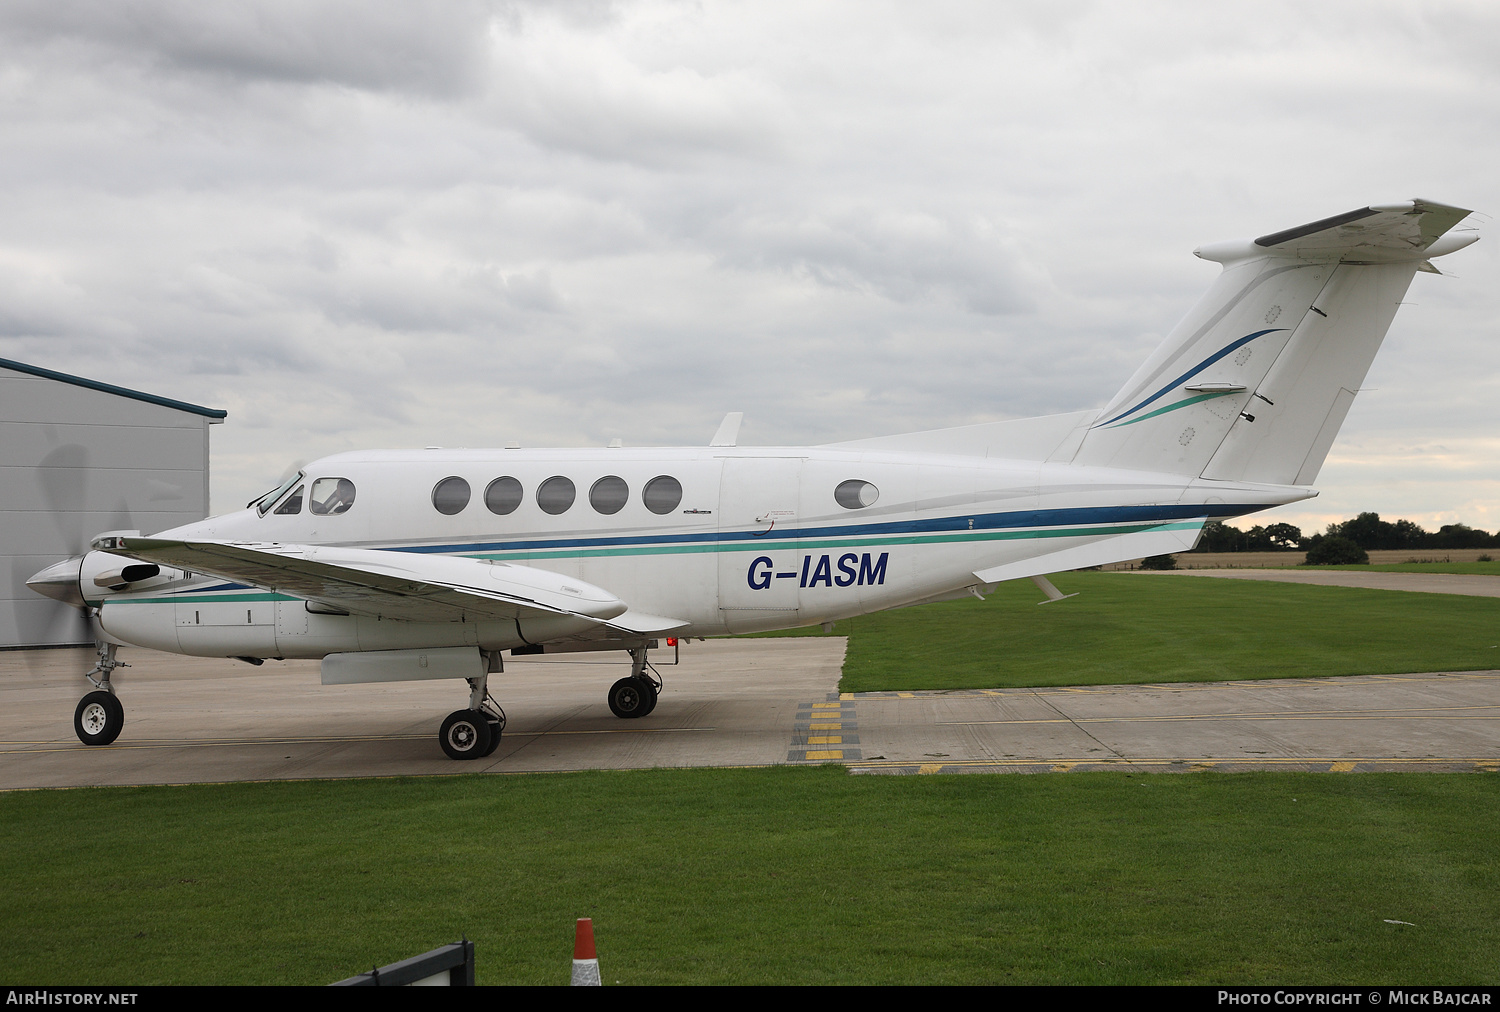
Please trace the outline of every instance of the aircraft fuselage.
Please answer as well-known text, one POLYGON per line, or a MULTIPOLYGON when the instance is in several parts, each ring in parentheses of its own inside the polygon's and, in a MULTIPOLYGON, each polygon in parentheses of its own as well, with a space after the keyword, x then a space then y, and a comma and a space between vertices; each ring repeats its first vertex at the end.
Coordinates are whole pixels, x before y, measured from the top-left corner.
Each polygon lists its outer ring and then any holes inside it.
MULTIPOLYGON (((1172 530, 1189 546, 1205 520, 1236 516, 1308 496, 1306 489, 1224 482, 1057 463, 827 448, 710 447, 665 449, 489 450, 448 449, 360 452, 324 458, 303 469, 304 478, 265 509, 244 509, 160 534, 162 538, 332 546, 460 556, 536 567, 607 589, 637 610, 684 620, 679 636, 704 636, 798 627, 965 593, 988 584, 975 574, 1089 544, 1137 558, 1130 534, 1172 530), (314 513, 313 488, 332 488, 342 478, 352 487, 353 501, 341 512, 314 513)), ((157 580, 116 593, 96 586, 90 576, 121 560, 94 552, 84 564, 81 585, 109 634, 131 644, 207 656, 319 657, 343 651, 455 646, 506 649, 549 638, 556 630, 505 622, 413 622, 312 611, 301 598, 219 580, 164 572, 157 580)))

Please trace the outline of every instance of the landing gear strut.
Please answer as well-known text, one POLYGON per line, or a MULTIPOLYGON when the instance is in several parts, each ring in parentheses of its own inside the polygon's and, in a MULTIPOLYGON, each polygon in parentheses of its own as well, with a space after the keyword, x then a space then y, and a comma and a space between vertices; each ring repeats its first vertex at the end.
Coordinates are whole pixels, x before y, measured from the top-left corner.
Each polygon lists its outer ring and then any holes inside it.
MULTIPOLYGON (((469 708, 452 712, 444 721, 439 732, 439 743, 450 759, 461 760, 476 759, 488 756, 498 748, 506 721, 505 713, 487 692, 487 674, 467 679, 471 690, 469 708)), ((487 654, 491 672, 504 670, 500 664, 499 653, 487 654)))
POLYGON ((115 668, 130 666, 116 660, 116 644, 99 641, 96 648, 98 659, 95 666, 84 676, 97 688, 81 699, 75 711, 74 725, 76 735, 83 744, 94 746, 111 744, 117 738, 123 727, 124 717, 123 708, 115 694, 110 679, 115 668))
POLYGON ((662 684, 660 677, 646 659, 646 648, 630 650, 632 661, 632 674, 613 683, 608 694, 608 703, 612 712, 619 718, 637 718, 646 716, 653 711, 657 703, 662 684))

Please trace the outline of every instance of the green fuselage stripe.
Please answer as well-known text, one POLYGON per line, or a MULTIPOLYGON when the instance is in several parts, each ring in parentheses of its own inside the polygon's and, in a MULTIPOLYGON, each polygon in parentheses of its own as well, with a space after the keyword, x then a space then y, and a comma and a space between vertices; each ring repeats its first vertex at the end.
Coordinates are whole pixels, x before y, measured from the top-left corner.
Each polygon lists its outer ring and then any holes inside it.
POLYGON ((1022 531, 1008 530, 977 531, 919 537, 905 536, 804 540, 787 539, 765 543, 745 542, 592 549, 553 549, 496 553, 480 553, 472 557, 504 561, 674 554, 730 553, 830 549, 858 546, 920 545, 948 543, 983 542, 1053 538, 1110 536, 1151 531, 1195 530, 1202 526, 1201 521, 1158 524, 1119 525, 1022 531))
MULTIPOLYGON (((924 536, 896 536, 806 540, 782 539, 768 543, 745 542, 680 544, 653 546, 630 546, 590 549, 546 549, 465 555, 453 553, 461 557, 502 561, 547 561, 589 558, 687 554, 807 551, 875 546, 944 544, 1080 537, 1105 537, 1137 533, 1199 529, 1202 520, 1156 524, 1133 524, 1035 530, 988 530, 924 536)), ((225 603, 302 600, 294 595, 238 589, 217 593, 210 590, 185 594, 144 598, 132 597, 107 598, 110 603, 156 604, 177 603, 225 603)))

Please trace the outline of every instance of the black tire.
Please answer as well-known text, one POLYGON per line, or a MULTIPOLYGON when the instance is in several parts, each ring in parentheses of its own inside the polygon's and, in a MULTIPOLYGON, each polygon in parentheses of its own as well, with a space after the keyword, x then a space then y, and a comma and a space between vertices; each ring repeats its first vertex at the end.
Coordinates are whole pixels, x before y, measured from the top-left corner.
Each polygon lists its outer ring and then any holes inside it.
POLYGON ((492 754, 498 747, 501 740, 504 723, 493 717, 488 717, 487 721, 490 734, 490 741, 483 754, 486 757, 492 754))
POLYGON ((456 760, 477 759, 489 754, 491 750, 491 729, 487 715, 478 710, 460 710, 452 713, 444 720, 439 733, 440 745, 449 758, 456 760))
POLYGON ((80 701, 75 711, 75 733, 83 744, 93 746, 107 745, 116 740, 123 727, 124 717, 122 704, 111 692, 100 690, 86 694, 80 701))
POLYGON ((654 688, 633 677, 627 677, 619 680, 611 686, 608 695, 608 704, 612 712, 618 717, 627 719, 643 717, 654 707, 655 699, 654 688))
POLYGON ((644 677, 637 679, 641 684, 641 690, 646 703, 640 716, 646 716, 653 712, 657 704, 659 695, 656 685, 644 677))

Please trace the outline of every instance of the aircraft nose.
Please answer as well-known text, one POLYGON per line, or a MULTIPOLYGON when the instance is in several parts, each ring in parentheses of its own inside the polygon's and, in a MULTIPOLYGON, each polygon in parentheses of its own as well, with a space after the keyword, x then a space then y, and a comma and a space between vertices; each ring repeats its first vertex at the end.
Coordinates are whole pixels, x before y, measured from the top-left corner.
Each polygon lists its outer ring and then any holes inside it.
POLYGON ((26 581, 28 588, 41 595, 49 597, 80 609, 86 607, 80 585, 80 577, 83 557, 75 557, 48 567, 36 573, 26 581))

